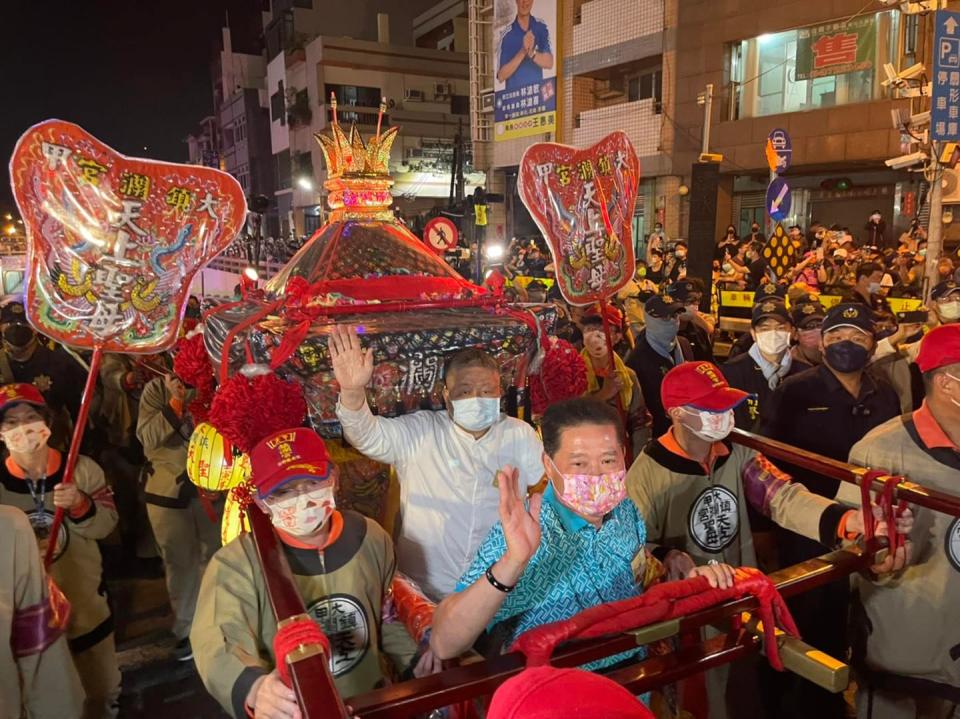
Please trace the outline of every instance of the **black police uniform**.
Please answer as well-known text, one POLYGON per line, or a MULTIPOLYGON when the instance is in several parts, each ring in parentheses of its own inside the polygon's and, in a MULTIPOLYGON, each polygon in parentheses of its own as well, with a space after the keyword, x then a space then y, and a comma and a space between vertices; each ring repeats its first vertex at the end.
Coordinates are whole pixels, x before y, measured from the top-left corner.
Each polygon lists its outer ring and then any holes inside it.
MULTIPOLYGON (((774 391, 770 388, 761 368, 751 356, 745 352, 728 361, 719 368, 731 387, 748 392, 753 395, 735 409, 736 427, 752 431, 756 426, 774 391)), ((809 365, 793 362, 784 380, 808 370, 809 365)))
MULTIPOLYGON (((671 422, 663 407, 660 390, 663 378, 676 364, 659 353, 646 341, 646 329, 640 332, 633 349, 626 357, 625 362, 637 375, 647 408, 651 415, 653 438, 659 437, 669 429, 671 422)), ((689 343, 686 339, 678 335, 677 340, 685 361, 693 361, 693 353, 689 343)))
MULTIPOLYGON (((765 406, 758 431, 764 436, 846 462, 851 447, 871 429, 900 414, 900 401, 892 387, 863 372, 859 396, 853 398, 825 363, 788 378, 774 391, 765 406)), ((849 602, 849 584, 845 578, 788 601, 804 640, 830 655, 843 658, 848 647, 847 622, 849 602)), ((791 687, 778 690, 801 716, 817 716, 821 719, 832 719, 844 716, 843 699, 801 680, 781 678, 775 681, 788 683, 791 687)), ((823 554, 822 546, 796 534, 777 528, 780 566, 792 565, 823 554)), ((836 494, 839 482, 809 472, 788 463, 776 463, 814 493, 831 498, 836 494)))
MULTIPOLYGON (((693 359, 697 361, 704 361, 715 362, 710 335, 704 328, 685 318, 681 314, 678 336, 685 338, 689 343, 693 353, 693 359)), ((700 293, 695 284, 688 280, 680 280, 673 283, 666 288, 665 292, 673 301, 686 305, 691 295, 700 293)))

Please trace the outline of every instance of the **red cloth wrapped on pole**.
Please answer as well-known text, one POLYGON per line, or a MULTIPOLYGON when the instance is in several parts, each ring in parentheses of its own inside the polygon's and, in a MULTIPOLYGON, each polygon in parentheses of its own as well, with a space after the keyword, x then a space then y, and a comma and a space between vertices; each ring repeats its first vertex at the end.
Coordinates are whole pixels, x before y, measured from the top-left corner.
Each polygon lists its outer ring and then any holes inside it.
MULTIPOLYGON (((527 666, 539 666, 547 663, 555 647, 572 639, 583 639, 619 633, 669 619, 681 617, 728 600, 751 595, 757 598, 760 604, 758 614, 765 627, 777 626, 789 635, 797 637, 799 633, 787 606, 771 581, 757 569, 741 568, 737 570, 734 586, 728 589, 710 588, 708 579, 701 577, 655 585, 638 597, 597 606, 586 610, 569 619, 541 626, 526 632, 517 639, 510 651, 522 651, 527 659, 527 666)), ((767 630, 764 634, 765 651, 772 667, 783 671, 774 632, 767 630)))

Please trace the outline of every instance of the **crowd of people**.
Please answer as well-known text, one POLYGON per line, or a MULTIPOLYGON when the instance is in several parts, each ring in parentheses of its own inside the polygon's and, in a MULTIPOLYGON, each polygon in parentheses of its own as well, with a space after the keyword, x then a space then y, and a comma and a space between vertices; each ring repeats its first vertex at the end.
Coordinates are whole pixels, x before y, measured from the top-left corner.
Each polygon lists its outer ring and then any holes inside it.
MULTIPOLYGON (((340 469, 327 444, 309 427, 292 427, 266 437, 250 451, 253 500, 274 526, 304 604, 329 637, 331 673, 340 695, 349 697, 397 680, 437 672, 451 659, 505 652, 521 633, 606 602, 638 596, 654 584, 703 575, 712 587, 729 587, 741 565, 772 571, 861 540, 878 507, 861 507, 860 491, 730 441, 735 426, 841 461, 902 473, 932 489, 956 493, 960 458, 960 288, 949 271, 934 288, 928 310, 894 314, 884 307, 884 290, 917 285, 915 260, 924 250, 919 228, 893 248, 879 229, 863 244, 818 226, 809 237, 791 227, 799 258, 796 272, 776 279, 762 266, 759 227, 741 241, 731 227, 716 247, 717 282, 756 290, 749 328, 720 363, 709 286, 685 272, 687 245, 656 229, 633 279, 605 309, 568 306, 549 282, 550 257, 538 243, 513 242, 504 268, 509 275, 533 277, 520 299, 555 304, 555 335, 579 352, 585 392, 550 404, 533 426, 501 412, 501 370, 489 352, 467 348, 447 359, 442 408, 387 418, 371 411, 366 390, 374 374, 374 356, 354 327, 333 326, 327 343, 339 395, 336 412, 346 442, 365 457, 391 466, 399 484, 400 527, 393 537, 372 519, 337 506, 340 469), (401 575, 436 605, 430 632, 419 644, 389 608, 392 582, 401 575), (827 309, 819 292, 843 286, 842 301, 827 309)), ((84 360, 36 335, 15 301, 0 316, 0 434, 6 453, 0 476, 0 534, 11 549, 0 562, 0 630, 9 637, 0 653, 0 716, 116 717, 121 682, 98 542, 117 530, 132 567, 159 556, 170 597, 175 657, 194 661, 204 685, 231 716, 267 719, 299 717, 295 696, 276 663, 276 626, 259 560, 248 534, 218 546, 223 498, 197 490, 185 474, 194 390, 178 376, 175 353, 149 357, 111 355, 104 361, 90 427, 72 485, 61 482, 70 426, 77 416, 84 360), (73 609, 66 620, 55 588, 44 583, 40 556, 55 543, 50 575, 73 609), (56 538, 48 535, 57 508, 68 518, 56 538)), ((959 549, 951 517, 914 507, 889 520, 908 541, 865 573, 789 600, 805 641, 856 668, 858 717, 877 719, 954 716, 960 684, 959 549)), ((711 717, 845 717, 844 697, 751 663, 736 672, 722 667, 706 672, 711 717)), ((588 671, 624 666, 647 655, 643 646, 587 664, 588 671)), ((199 302, 192 297, 188 314, 199 321, 199 302)), ((644 696, 629 711, 645 717, 644 696)))

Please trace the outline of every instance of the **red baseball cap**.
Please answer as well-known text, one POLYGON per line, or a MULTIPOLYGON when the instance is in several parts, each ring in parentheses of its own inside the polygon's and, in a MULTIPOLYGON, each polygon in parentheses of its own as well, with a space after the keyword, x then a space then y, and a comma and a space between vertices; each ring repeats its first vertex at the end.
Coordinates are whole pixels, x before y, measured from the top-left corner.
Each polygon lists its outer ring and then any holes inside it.
POLYGON ((920 370, 925 373, 948 365, 960 363, 960 324, 946 324, 933 329, 922 338, 916 363, 920 370))
POLYGON ((311 429, 299 427, 276 432, 259 442, 250 453, 252 483, 256 487, 259 498, 263 499, 288 482, 300 479, 312 479, 320 481, 328 479, 334 466, 330 458, 324 441, 311 429))
POLYGON ((46 402, 42 394, 34 385, 26 383, 5 384, 0 389, 0 414, 15 405, 24 403, 40 407, 46 407, 46 402))
POLYGON ((683 406, 691 406, 699 410, 714 412, 724 412, 736 407, 749 397, 749 393, 730 387, 717 365, 702 360, 701 362, 685 362, 673 368, 664 376, 661 387, 661 398, 665 410, 683 406))
POLYGON ((642 702, 621 685, 604 676, 579 669, 542 666, 527 669, 503 683, 494 694, 487 715, 488 719, 571 719, 575 717, 603 717, 607 719, 652 719, 653 715, 642 702))

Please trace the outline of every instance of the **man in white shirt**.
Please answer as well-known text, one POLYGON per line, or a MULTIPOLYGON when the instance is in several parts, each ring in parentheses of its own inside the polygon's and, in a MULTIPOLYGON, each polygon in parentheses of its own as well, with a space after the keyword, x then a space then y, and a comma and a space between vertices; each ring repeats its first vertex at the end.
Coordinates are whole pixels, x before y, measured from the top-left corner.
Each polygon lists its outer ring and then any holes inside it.
POLYGON ((498 518, 499 493, 494 481, 499 468, 508 464, 519 467, 521 485, 528 488, 541 480, 543 447, 532 426, 500 413, 501 380, 496 360, 481 350, 465 349, 453 356, 446 365, 444 396, 447 410, 417 412, 392 419, 373 415, 367 403, 365 388, 372 378, 374 363, 372 349, 363 350, 355 329, 337 325, 328 342, 333 369, 341 391, 336 413, 348 442, 368 458, 395 466, 401 489, 401 532, 397 542, 398 569, 419 584, 428 597, 437 601, 452 593, 459 579, 472 560, 480 544, 498 518))

